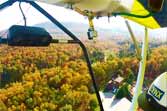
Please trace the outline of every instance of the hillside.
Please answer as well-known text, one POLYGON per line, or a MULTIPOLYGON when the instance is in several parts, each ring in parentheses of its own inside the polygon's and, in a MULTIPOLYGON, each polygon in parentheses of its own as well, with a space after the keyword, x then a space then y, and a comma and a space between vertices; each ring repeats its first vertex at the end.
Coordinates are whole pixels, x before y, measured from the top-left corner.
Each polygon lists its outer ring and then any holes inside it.
MULTIPOLYGON (((128 37, 128 32, 127 32, 123 30, 114 28, 112 29, 111 30, 98 27, 95 27, 98 32, 98 39, 103 40, 107 40, 112 39, 110 40, 117 39, 124 39, 128 37)), ((63 22, 64 27, 65 26, 71 31, 78 37, 83 39, 87 39, 87 31, 89 27, 87 24, 80 23, 68 22, 63 22)), ((34 26, 43 27, 49 31, 50 33, 55 34, 57 35, 55 36, 62 36, 62 35, 64 36, 65 35, 63 31, 61 31, 58 27, 53 24, 49 22, 45 22, 43 23, 37 24, 34 26)))
MULTIPOLYGON (((96 27, 95 28, 98 32, 98 40, 114 40, 115 42, 119 41, 131 40, 130 37, 128 30, 126 30, 122 28, 114 27, 111 26, 111 30, 110 28, 106 28, 96 27)), ((71 31, 79 38, 83 40, 87 40, 87 31, 89 27, 88 24, 73 22, 60 22, 71 31)), ((48 30, 51 34, 54 34, 54 37, 58 38, 63 36, 68 38, 68 36, 56 26, 50 22, 45 22, 34 25, 34 26, 46 28, 44 29, 48 30)), ((150 30, 149 37, 150 35, 150 41, 157 42, 161 42, 165 40, 166 40, 166 35, 165 30, 167 29, 163 28, 165 29, 157 30, 150 30)), ((144 36, 144 30, 136 29, 133 26, 133 31, 137 39, 140 40, 142 39, 142 36, 144 36)), ((5 30, 1 30, 0 33, 0 37, 6 37, 7 31, 5 30)))

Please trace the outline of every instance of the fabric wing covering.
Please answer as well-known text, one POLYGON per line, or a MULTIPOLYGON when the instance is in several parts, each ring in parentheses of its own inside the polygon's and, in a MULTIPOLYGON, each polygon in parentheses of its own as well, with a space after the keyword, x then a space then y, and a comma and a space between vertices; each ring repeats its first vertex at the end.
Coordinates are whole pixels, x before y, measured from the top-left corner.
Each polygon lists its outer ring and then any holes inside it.
MULTIPOLYGON (((88 10, 94 12, 96 16, 106 16, 111 15, 112 17, 112 13, 127 13, 145 16, 143 15, 147 15, 151 12, 148 9, 148 0, 37 0, 37 1, 55 5, 60 6, 67 7, 72 4, 73 8, 78 8, 83 11, 86 10, 88 10)), ((162 10, 160 12, 154 13, 150 16, 146 18, 138 18, 130 16, 127 16, 123 15, 123 17, 124 17, 138 23, 143 25, 149 28, 155 29, 156 28, 167 27, 167 0, 164 0, 164 2, 162 10)))
MULTIPOLYGON (((156 13, 153 13, 152 16, 151 16, 147 18, 143 18, 127 17, 127 18, 132 20, 136 22, 145 26, 153 29, 163 27, 167 27, 167 0, 164 0, 164 2, 163 7, 161 11, 156 13)), ((146 15, 150 13, 147 8, 148 6, 147 0, 134 0, 133 9, 132 7, 131 13, 134 14, 142 15, 146 15)))

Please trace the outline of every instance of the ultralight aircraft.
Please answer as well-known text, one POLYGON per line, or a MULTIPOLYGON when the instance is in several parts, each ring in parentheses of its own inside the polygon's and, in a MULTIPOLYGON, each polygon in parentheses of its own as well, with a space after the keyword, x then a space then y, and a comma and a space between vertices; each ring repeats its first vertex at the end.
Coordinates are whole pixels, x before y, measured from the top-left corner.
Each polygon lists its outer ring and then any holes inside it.
POLYGON ((103 106, 96 83, 87 51, 83 43, 70 31, 57 20, 53 17, 46 11, 42 7, 38 5, 38 2, 43 2, 49 4, 60 6, 73 10, 88 18, 89 24, 89 28, 87 33, 89 39, 94 39, 97 35, 97 33, 94 26, 93 21, 94 18, 99 18, 105 16, 109 17, 114 16, 121 16, 125 18, 136 22, 145 26, 145 37, 143 40, 142 52, 139 48, 136 40, 132 30, 127 20, 126 24, 135 45, 137 55, 140 62, 139 70, 138 75, 135 92, 129 111, 136 111, 137 107, 137 98, 141 92, 143 83, 146 64, 146 60, 148 44, 148 28, 153 28, 151 29, 159 28, 167 26, 167 0, 8 0, 0 5, 0 11, 12 5, 16 2, 20 2, 20 9, 22 13, 25 22, 25 26, 21 26, 15 25, 10 28, 8 32, 8 38, 1 38, 0 42, 5 43, 11 46, 47 46, 51 43, 58 43, 62 41, 57 40, 53 40, 49 33, 45 30, 41 28, 35 27, 30 27, 26 26, 26 19, 23 11, 21 7, 21 3, 23 2, 27 3, 31 5, 49 19, 53 23, 56 25, 74 40, 68 40, 62 42, 69 43, 76 43, 80 45, 84 53, 89 70, 98 100, 100 107, 101 111, 105 111, 104 110, 103 106))

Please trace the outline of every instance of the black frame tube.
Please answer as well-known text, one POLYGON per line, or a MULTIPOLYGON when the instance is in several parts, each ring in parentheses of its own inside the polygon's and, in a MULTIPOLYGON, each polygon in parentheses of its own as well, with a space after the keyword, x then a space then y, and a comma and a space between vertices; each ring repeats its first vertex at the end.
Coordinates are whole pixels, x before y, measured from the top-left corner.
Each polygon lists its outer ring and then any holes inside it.
POLYGON ((84 53, 84 54, 87 64, 89 71, 93 84, 97 98, 99 103, 100 109, 101 111, 105 111, 104 110, 100 96, 98 88, 96 82, 95 78, 91 64, 87 50, 84 44, 70 31, 57 20, 53 17, 46 11, 43 8, 33 1, 21 0, 8 0, 8 1, 0 5, 0 10, 9 6, 16 2, 16 1, 21 2, 25 2, 29 3, 37 10, 50 20, 51 22, 57 26, 69 36, 75 41, 77 41, 77 42, 80 46, 82 49, 84 53))
POLYGON ((9 0, 1 4, 0 5, 0 11, 10 6, 17 1, 15 0, 9 0))

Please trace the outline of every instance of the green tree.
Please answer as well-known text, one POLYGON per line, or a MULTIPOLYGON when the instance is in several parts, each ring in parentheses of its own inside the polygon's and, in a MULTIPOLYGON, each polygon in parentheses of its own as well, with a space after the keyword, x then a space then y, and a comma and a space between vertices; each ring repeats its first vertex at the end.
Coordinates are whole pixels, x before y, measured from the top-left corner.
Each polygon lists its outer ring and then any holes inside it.
POLYGON ((126 97, 127 98, 131 98, 130 91, 130 87, 131 87, 128 83, 124 83, 119 89, 117 93, 116 94, 116 98, 119 99, 126 97))

